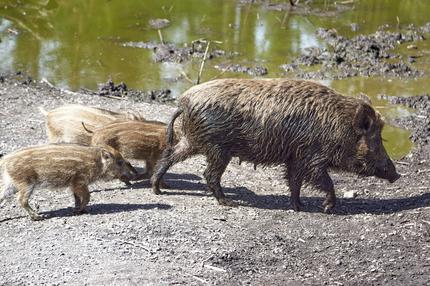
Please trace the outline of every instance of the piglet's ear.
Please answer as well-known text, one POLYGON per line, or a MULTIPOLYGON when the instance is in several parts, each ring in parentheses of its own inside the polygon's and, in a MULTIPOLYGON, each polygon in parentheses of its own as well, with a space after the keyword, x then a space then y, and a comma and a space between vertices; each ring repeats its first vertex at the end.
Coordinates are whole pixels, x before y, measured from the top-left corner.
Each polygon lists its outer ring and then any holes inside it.
POLYGON ((113 158, 113 155, 109 152, 108 151, 103 149, 102 152, 102 157, 104 160, 108 160, 113 158))
POLYGON ((361 135, 368 133, 371 130, 374 123, 374 117, 375 113, 373 109, 369 105, 365 104, 360 104, 356 110, 356 112, 353 121, 353 126, 356 132, 361 135))

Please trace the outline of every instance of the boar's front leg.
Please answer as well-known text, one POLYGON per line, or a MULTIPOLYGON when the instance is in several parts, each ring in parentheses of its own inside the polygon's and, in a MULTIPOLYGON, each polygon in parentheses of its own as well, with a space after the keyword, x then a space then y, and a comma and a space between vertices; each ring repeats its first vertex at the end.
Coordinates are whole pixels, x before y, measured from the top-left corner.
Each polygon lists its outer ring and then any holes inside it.
POLYGON ((324 212, 326 212, 330 211, 334 207, 336 203, 336 199, 333 182, 328 173, 327 170, 321 170, 313 176, 312 183, 315 187, 326 193, 326 198, 324 202, 323 201, 324 212))
POLYGON ((214 147, 206 154, 208 166, 204 172, 204 176, 207 182, 208 188, 214 195, 220 205, 235 207, 237 204, 231 200, 226 198, 224 193, 220 184, 221 178, 224 172, 232 157, 224 152, 223 152, 216 147, 214 147))

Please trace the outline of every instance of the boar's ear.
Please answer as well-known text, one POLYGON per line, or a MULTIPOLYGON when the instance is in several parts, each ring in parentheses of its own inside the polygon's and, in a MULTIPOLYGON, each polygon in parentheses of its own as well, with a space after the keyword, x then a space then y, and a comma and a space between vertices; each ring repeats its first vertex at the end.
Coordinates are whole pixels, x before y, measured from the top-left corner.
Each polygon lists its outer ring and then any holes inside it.
POLYGON ((353 126, 357 133, 361 135, 365 134, 370 131, 373 125, 374 121, 371 115, 375 115, 373 110, 369 105, 365 104, 360 104, 356 110, 356 111, 353 122, 353 126))
POLYGON ((360 94, 359 92, 358 98, 362 100, 366 103, 370 105, 372 104, 371 99, 365 94, 361 92, 360 94))

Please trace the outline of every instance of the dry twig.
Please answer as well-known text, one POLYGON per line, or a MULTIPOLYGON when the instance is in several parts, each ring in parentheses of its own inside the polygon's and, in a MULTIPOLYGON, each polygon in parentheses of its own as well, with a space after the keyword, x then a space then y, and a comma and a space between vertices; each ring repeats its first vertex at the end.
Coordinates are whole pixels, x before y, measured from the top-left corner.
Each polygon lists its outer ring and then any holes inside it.
POLYGON ((197 82, 198 85, 200 83, 201 75, 203 71, 204 66, 207 56, 207 55, 209 48, 211 42, 209 41, 208 41, 205 52, 203 58, 200 68, 198 75, 197 82))
POLYGON ((221 268, 206 264, 204 264, 204 268, 205 267, 212 270, 220 272, 227 272, 226 270, 221 268))

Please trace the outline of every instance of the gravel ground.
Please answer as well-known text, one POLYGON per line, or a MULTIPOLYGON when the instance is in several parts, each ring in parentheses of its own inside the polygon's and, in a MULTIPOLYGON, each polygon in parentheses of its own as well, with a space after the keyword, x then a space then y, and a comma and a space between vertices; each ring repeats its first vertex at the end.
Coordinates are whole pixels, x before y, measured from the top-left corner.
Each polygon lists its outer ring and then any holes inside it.
MULTIPOLYGON (((333 174, 338 196, 338 205, 333 214, 322 214, 323 194, 307 188, 303 193, 304 211, 296 213, 289 208, 289 193, 279 167, 254 169, 251 164, 232 162, 222 178, 226 194, 240 203, 238 208, 220 207, 206 190, 202 174, 205 167, 205 158, 195 157, 173 167, 167 175, 167 182, 174 187, 161 196, 153 195, 148 181, 142 181, 127 189, 120 181, 98 183, 91 186, 91 198, 88 215, 72 216, 73 199, 71 194, 65 191, 36 190, 30 202, 51 218, 38 222, 31 221, 13 198, 0 208, 0 285, 430 285, 430 149, 428 144, 419 143, 412 154, 396 164, 403 177, 392 185, 375 178, 362 178, 349 174, 333 174)), ((72 94, 59 91, 44 84, 6 78, 0 82, 0 153, 5 154, 22 147, 46 142, 43 117, 38 110, 39 105, 49 110, 67 103, 79 103, 117 110, 130 108, 142 112, 147 118, 166 121, 174 110, 174 106, 111 99, 87 94, 72 94)))

